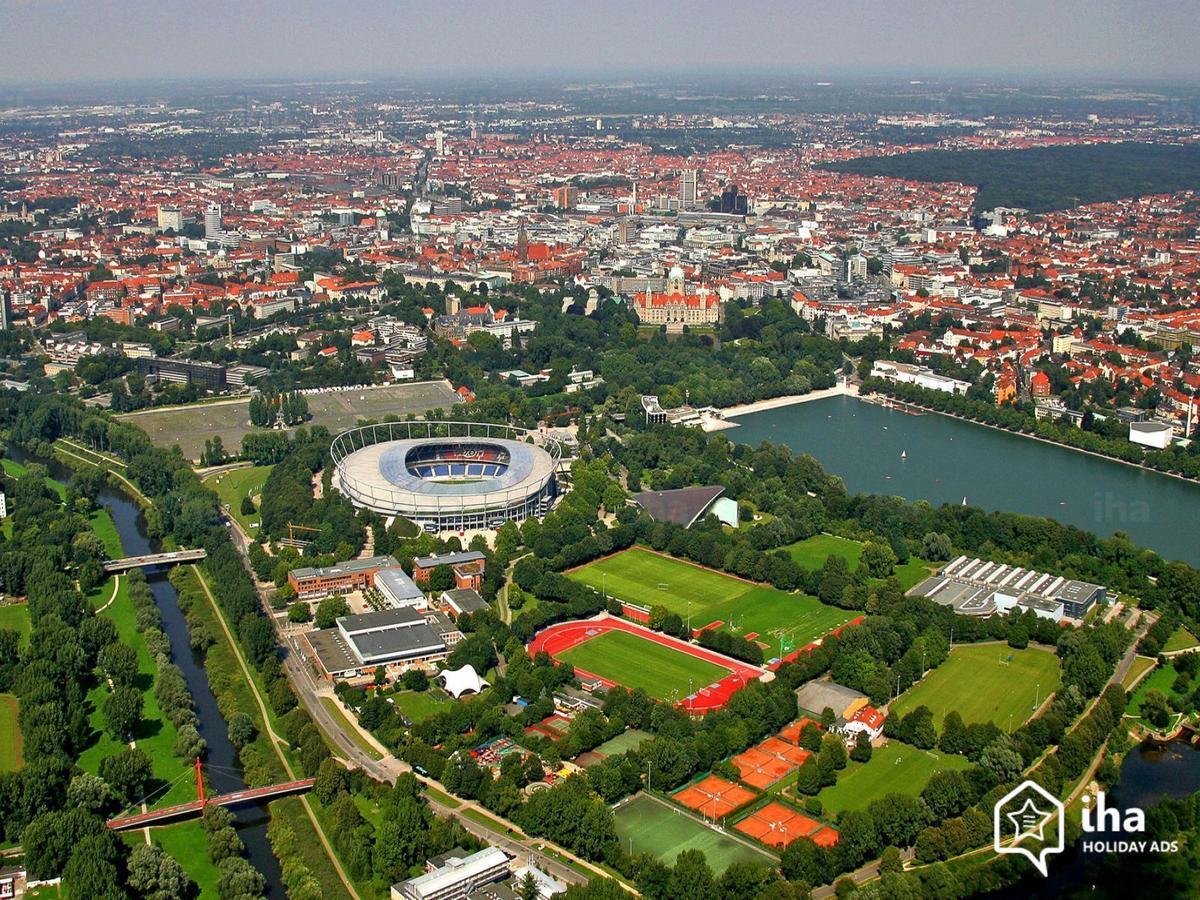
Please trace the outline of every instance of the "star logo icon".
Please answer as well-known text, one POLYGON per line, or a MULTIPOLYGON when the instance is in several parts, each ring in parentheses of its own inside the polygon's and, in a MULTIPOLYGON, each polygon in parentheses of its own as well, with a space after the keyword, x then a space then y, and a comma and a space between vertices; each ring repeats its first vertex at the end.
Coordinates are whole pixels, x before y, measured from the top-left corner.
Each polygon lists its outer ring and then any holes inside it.
POLYGON ((993 847, 997 853, 1023 856, 1044 876, 1048 875, 1047 857, 1063 852, 1065 844, 1065 810, 1061 801, 1040 785, 1027 779, 995 803, 993 814, 993 847), (1021 843, 1030 839, 1037 842, 1035 851, 1021 843), (1052 826, 1051 834, 1046 833, 1047 826, 1052 826), (1011 823, 1011 829, 1004 823, 1011 823))
POLYGON ((1006 813, 1006 817, 1014 824, 1014 841, 1020 841, 1029 838, 1044 840, 1044 830, 1048 820, 1047 814, 1038 808, 1034 803, 1032 798, 1027 798, 1023 806, 1013 811, 1006 813))

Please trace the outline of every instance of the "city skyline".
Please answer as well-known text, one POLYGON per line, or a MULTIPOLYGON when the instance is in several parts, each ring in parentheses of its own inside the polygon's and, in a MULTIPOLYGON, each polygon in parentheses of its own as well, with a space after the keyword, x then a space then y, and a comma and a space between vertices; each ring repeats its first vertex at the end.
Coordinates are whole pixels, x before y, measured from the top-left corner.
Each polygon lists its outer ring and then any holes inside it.
POLYGON ((60 83, 274 78, 323 80, 344 77, 585 77, 754 72, 839 77, 848 75, 1020 77, 1101 77, 1135 81, 1166 78, 1185 81, 1200 79, 1200 62, 1192 51, 1200 36, 1200 28, 1191 3, 1166 0, 1132 6, 1115 2, 1040 4, 1027 0, 973 6, 966 18, 961 5, 935 0, 902 5, 868 2, 834 13, 824 6, 759 0, 741 7, 734 17, 726 4, 666 2, 647 8, 622 1, 599 8, 543 3, 454 3, 436 10, 365 0, 337 9, 305 0, 291 6, 287 18, 261 4, 235 4, 220 0, 203 5, 15 0, 0 0, 7 30, 6 51, 0 58, 0 85, 60 83))

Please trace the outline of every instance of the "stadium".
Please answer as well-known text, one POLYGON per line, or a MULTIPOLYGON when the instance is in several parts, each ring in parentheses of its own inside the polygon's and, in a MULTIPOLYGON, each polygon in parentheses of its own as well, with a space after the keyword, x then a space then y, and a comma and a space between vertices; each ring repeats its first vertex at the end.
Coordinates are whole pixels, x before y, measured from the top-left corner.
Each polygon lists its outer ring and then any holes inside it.
POLYGON ((332 484, 357 506, 368 508, 387 516, 402 516, 431 532, 491 529, 511 520, 518 522, 547 513, 557 493, 557 471, 561 453, 559 443, 511 426, 481 423, 420 421, 368 425, 342 432, 333 439, 331 451, 335 469, 332 484))

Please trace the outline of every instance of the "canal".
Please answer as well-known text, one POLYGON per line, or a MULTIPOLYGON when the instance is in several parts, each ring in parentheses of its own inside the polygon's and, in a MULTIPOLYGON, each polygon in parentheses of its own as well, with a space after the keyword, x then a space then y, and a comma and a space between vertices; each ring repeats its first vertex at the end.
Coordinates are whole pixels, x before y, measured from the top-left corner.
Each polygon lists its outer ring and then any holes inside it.
MULTIPOLYGON (((246 788, 236 749, 229 740, 226 723, 219 710, 200 657, 191 650, 185 618, 178 601, 178 593, 168 579, 166 569, 148 569, 145 574, 162 617, 162 627, 170 642, 172 662, 179 666, 194 702, 199 731, 207 744, 206 766, 212 788, 222 794, 246 788)), ((267 839, 268 811, 265 804, 242 807, 234 811, 237 830, 246 847, 247 860, 266 878, 266 897, 282 897, 282 873, 267 839)), ((138 505, 125 494, 104 486, 97 499, 111 514, 126 554, 133 556, 159 552, 160 548, 147 537, 145 520, 138 505)), ((47 467, 54 478, 67 484, 72 480, 74 472, 56 461, 33 457, 16 447, 9 447, 6 455, 20 462, 38 462, 47 467)))
POLYGON ((1200 505, 1200 485, 994 429, 932 413, 919 416, 885 408, 850 397, 835 397, 736 417, 740 427, 727 432, 732 441, 754 445, 767 440, 816 457, 828 472, 841 476, 851 492, 898 495, 910 500, 970 505, 1050 518, 1106 536, 1124 530, 1136 544, 1154 549, 1163 556, 1200 566, 1200 531, 1194 524, 1200 505))

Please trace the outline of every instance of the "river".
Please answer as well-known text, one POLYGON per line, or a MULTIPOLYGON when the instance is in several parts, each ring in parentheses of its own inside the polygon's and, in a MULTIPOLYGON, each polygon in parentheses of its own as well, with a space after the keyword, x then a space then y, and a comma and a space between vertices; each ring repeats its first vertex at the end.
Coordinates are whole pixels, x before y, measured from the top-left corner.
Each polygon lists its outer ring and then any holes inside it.
MULTIPOLYGON (((162 628, 171 643, 171 659, 181 670, 194 702, 200 735, 206 740, 208 750, 205 762, 211 786, 222 794, 246 788, 236 750, 228 738, 227 728, 209 684, 202 659, 191 650, 185 618, 178 602, 178 593, 168 579, 166 569, 149 569, 147 579, 162 617, 162 628)), ((265 804, 241 807, 235 811, 237 830, 246 847, 246 859, 266 878, 266 897, 283 897, 282 872, 266 838, 269 813, 265 804)), ((110 511, 125 552, 133 557, 158 552, 160 548, 147 537, 145 520, 138 505, 124 493, 104 486, 97 499, 110 511)), ((22 463, 38 462, 48 467, 51 476, 67 484, 73 477, 72 471, 58 462, 31 456, 17 447, 10 447, 6 455, 22 463)))
POLYGON ((1002 431, 932 413, 919 416, 888 409, 850 397, 835 397, 736 417, 740 427, 726 432, 732 441, 756 445, 765 439, 814 456, 829 472, 841 476, 851 492, 895 495, 936 504, 966 502, 983 508, 1047 517, 1106 536, 1123 530, 1138 544, 1153 549, 1168 559, 1179 559, 1200 567, 1200 531, 1194 524, 1200 505, 1200 485, 1002 431))

